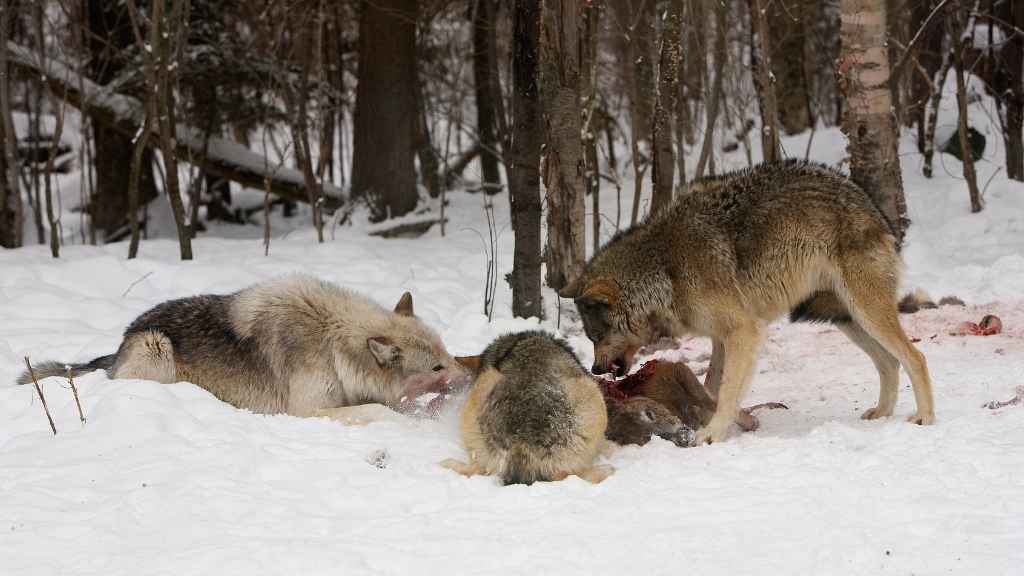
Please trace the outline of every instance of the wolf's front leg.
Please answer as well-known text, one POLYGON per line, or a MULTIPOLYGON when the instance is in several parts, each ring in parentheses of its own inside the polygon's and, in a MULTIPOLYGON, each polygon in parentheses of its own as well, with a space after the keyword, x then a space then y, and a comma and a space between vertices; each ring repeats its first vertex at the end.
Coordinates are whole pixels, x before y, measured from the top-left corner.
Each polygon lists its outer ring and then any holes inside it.
POLYGON ((717 400, 722 377, 725 356, 723 343, 718 338, 712 338, 712 350, 709 364, 705 378, 704 386, 712 398, 717 400))
POLYGON ((764 327, 758 322, 752 322, 734 330, 723 339, 724 362, 721 386, 718 393, 716 410, 709 423, 697 432, 696 444, 719 442, 726 438, 729 428, 736 420, 739 408, 739 403, 748 388, 764 336, 764 327))
POLYGON ((364 404, 355 406, 339 407, 316 410, 312 415, 316 417, 324 417, 352 426, 359 426, 381 421, 406 422, 407 418, 381 404, 364 404))

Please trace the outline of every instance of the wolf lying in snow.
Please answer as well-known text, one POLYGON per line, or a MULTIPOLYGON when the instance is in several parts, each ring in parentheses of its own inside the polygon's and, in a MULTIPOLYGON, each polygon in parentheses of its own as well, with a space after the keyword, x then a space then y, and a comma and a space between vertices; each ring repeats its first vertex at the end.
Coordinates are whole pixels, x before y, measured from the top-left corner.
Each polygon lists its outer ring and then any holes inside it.
MULTIPOLYGON (((447 352, 438 335, 413 314, 412 296, 406 292, 391 312, 362 295, 307 275, 294 275, 258 284, 229 295, 203 295, 167 301, 142 314, 127 328, 117 353, 70 366, 73 375, 105 368, 112 378, 154 380, 165 384, 188 380, 229 404, 258 413, 284 413, 297 416, 325 416, 353 424, 388 418, 389 408, 399 408, 403 400, 445 386, 450 379, 465 376, 467 371, 447 352)), ((35 368, 37 378, 66 375, 68 365, 49 361, 35 368)), ((17 380, 22 384, 32 381, 27 372, 17 380)))

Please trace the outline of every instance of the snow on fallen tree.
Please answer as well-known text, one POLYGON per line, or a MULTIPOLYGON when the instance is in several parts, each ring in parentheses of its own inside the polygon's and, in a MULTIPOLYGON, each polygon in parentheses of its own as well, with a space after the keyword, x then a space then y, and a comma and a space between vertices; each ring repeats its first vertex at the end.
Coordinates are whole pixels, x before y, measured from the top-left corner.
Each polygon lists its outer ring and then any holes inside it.
MULTIPOLYGON (((266 188, 268 179, 271 193, 290 200, 308 202, 304 178, 300 171, 273 163, 239 143, 221 138, 211 137, 207 140, 200 131, 179 124, 176 128, 175 147, 180 160, 194 164, 210 174, 248 187, 262 190, 266 188)), ((10 64, 26 73, 41 76, 54 93, 98 122, 132 138, 138 135, 143 126, 144 114, 143 103, 136 98, 115 92, 84 77, 68 66, 52 58, 42 58, 37 52, 9 41, 6 46, 10 64)), ((322 186, 324 208, 334 210, 343 203, 343 190, 326 182, 322 186)), ((148 146, 157 147, 157 134, 154 130, 149 136, 148 146)))

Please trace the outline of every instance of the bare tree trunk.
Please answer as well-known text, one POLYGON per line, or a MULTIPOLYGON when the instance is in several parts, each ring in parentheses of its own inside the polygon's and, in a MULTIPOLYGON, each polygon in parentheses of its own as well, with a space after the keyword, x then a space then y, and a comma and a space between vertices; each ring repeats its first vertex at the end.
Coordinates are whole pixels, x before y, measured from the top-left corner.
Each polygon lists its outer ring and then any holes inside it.
POLYGON ((713 143, 714 126, 718 115, 722 97, 722 86, 727 53, 727 33, 726 24, 728 5, 724 3, 720 3, 715 6, 716 38, 714 53, 714 62, 715 76, 709 103, 707 107, 706 118, 706 125, 703 144, 694 177, 695 181, 702 178, 712 153, 713 143))
POLYGON ((431 198, 436 198, 440 196, 443 183, 443 178, 440 172, 440 163, 437 152, 432 143, 427 119, 428 119, 425 96, 423 90, 423 81, 417 74, 417 80, 415 84, 416 126, 414 137, 414 146, 419 160, 421 176, 431 198))
POLYGON ((545 156, 543 180, 547 191, 548 219, 547 285, 557 290, 562 288, 575 279, 581 271, 586 255, 584 238, 583 151, 580 135, 579 99, 580 81, 580 4, 575 0, 544 0, 542 5, 540 50, 542 99, 544 112, 545 156))
POLYGON ((663 27, 659 61, 659 75, 653 127, 653 155, 652 178, 653 191, 651 212, 655 213, 670 206, 673 197, 675 160, 672 142, 672 115, 676 113, 677 105, 678 79, 677 75, 681 54, 681 23, 683 7, 683 0, 670 0, 663 27))
POLYGON ((585 153, 585 182, 586 194, 591 195, 592 246, 595 254, 600 245, 600 178, 597 148, 597 140, 601 115, 598 109, 599 95, 597 65, 599 56, 598 45, 600 30, 600 5, 595 1, 584 7, 584 33, 582 43, 581 86, 584 102, 584 117, 582 135, 585 153))
POLYGON ((515 241, 513 268, 511 282, 513 297, 513 315, 519 317, 542 317, 541 287, 541 220, 542 208, 540 192, 540 159, 543 140, 542 112, 538 87, 538 53, 540 8, 538 0, 515 0, 513 20, 515 29, 512 60, 513 76, 513 117, 510 156, 509 183, 515 241))
POLYGON ((417 0, 365 0, 361 3, 358 76, 354 121, 354 143, 351 188, 353 198, 368 197, 371 207, 371 220, 378 221, 407 214, 415 208, 418 199, 412 141, 415 132, 416 34, 417 0))
POLYGON ((947 12, 947 23, 953 56, 957 89, 958 115, 958 129, 963 175, 968 185, 972 213, 980 212, 983 206, 977 181, 973 155, 968 142, 967 105, 967 98, 963 64, 964 43, 969 40, 962 38, 965 31, 965 12, 959 1, 955 1, 951 10, 947 12))
POLYGON ((704 79, 706 74, 707 60, 707 22, 704 6, 704 0, 687 0, 687 16, 684 21, 687 47, 685 51, 684 61, 685 71, 681 71, 680 79, 684 89, 685 97, 682 101, 681 110, 685 113, 686 123, 686 142, 692 146, 696 143, 695 125, 699 117, 698 110, 700 103, 704 101, 704 79))
POLYGON ((837 66, 838 82, 846 96, 847 105, 842 128, 848 139, 851 178, 869 194, 888 222, 897 241, 901 246, 907 221, 899 159, 897 152, 898 138, 897 128, 891 108, 891 95, 888 87, 889 75, 889 62, 886 43, 886 17, 883 0, 841 0, 841 33, 842 40, 841 59, 837 66))
POLYGON ((337 60, 341 55, 337 45, 340 32, 334 6, 328 6, 327 0, 320 0, 318 9, 321 21, 318 30, 318 55, 320 62, 319 74, 321 79, 318 95, 321 107, 319 126, 319 155, 317 173, 319 181, 336 182, 334 171, 336 158, 335 149, 338 109, 340 105, 340 98, 334 93, 332 88, 338 85, 337 75, 340 67, 337 60))
MULTIPOLYGON (((59 215, 55 217, 52 184, 55 163, 64 127, 64 116, 66 108, 66 103, 59 104, 55 96, 50 91, 50 98, 51 108, 55 116, 55 129, 51 137, 51 142, 47 157, 45 180, 45 193, 47 218, 50 231, 49 238, 51 253, 54 258, 59 258, 62 238, 60 233, 61 225, 59 215)), ((41 16, 37 27, 42 38, 42 18, 41 16)))
POLYGON ((774 78, 772 72, 772 61, 771 34, 768 27, 762 0, 748 0, 751 18, 751 58, 754 81, 760 107, 762 120, 761 138, 763 150, 763 161, 774 162, 781 159, 781 154, 778 130, 779 114, 774 78))
POLYGON ((494 15, 495 9, 494 0, 475 0, 472 22, 473 34, 473 47, 472 62, 477 113, 477 135, 482 147, 481 160, 482 181, 481 186, 484 192, 494 194, 501 190, 501 183, 499 171, 498 145, 495 131, 497 124, 494 97, 495 97, 494 80, 491 75, 490 56, 492 51, 496 50, 491 41, 495 24, 494 15))
POLYGON ((928 104, 934 96, 932 79, 942 66, 943 58, 942 42, 944 33, 943 27, 934 20, 927 20, 936 2, 942 0, 922 0, 911 4, 910 35, 921 34, 921 39, 911 48, 909 72, 910 96, 905 106, 906 121, 916 126, 918 151, 924 153, 927 129, 927 118, 928 104))
POLYGON ((935 148, 935 135, 942 96, 942 90, 949 72, 953 65, 953 59, 951 54, 948 50, 945 54, 943 63, 934 81, 927 124, 925 132, 923 147, 923 175, 928 178, 932 178, 933 170, 933 160, 935 148))
POLYGON ((129 0, 128 5, 132 19, 137 41, 146 54, 144 63, 148 97, 149 113, 156 121, 159 131, 159 145, 165 168, 166 190, 176 223, 182 260, 193 259, 191 244, 192 232, 186 222, 178 175, 177 157, 174 142, 177 127, 174 98, 174 71, 179 61, 177 51, 182 41, 180 32, 187 9, 187 0, 174 0, 170 14, 166 14, 166 0, 152 0, 151 9, 149 51, 141 35, 142 23, 135 0, 129 0))
MULTIPOLYGON (((150 113, 153 107, 147 106, 142 130, 135 142, 130 170, 128 197, 129 197, 129 217, 131 232, 128 259, 137 258, 140 240, 140 229, 138 217, 139 203, 139 186, 143 161, 143 155, 146 150, 147 134, 152 130, 153 118, 150 113)), ((268 213, 264 218, 270 218, 268 213)))
MULTIPOLYGON (((7 248, 21 247, 23 240, 23 210, 18 176, 20 171, 14 151, 17 143, 11 110, 10 91, 11 69, 8 65, 6 50, 0 56, 0 247, 7 248)), ((9 38, 13 8, 11 0, 0 0, 0 44, 5 46, 9 38)))
POLYGON ((1016 29, 1009 33, 1007 44, 998 51, 999 67, 994 88, 997 98, 997 104, 1001 104, 1003 135, 1006 148, 1006 165, 1008 178, 1024 182, 1024 144, 1022 132, 1024 128, 1024 31, 1024 2, 1006 0, 999 3, 998 18, 1003 24, 1004 29, 1012 26, 1016 29))

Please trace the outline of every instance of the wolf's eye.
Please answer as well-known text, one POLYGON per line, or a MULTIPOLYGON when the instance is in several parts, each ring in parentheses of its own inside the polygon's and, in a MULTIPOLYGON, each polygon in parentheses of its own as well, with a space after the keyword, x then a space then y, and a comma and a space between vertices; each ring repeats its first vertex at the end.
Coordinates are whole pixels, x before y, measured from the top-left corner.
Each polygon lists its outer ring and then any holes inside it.
POLYGON ((431 371, 438 372, 444 369, 444 368, 441 364, 434 366, 431 371))

